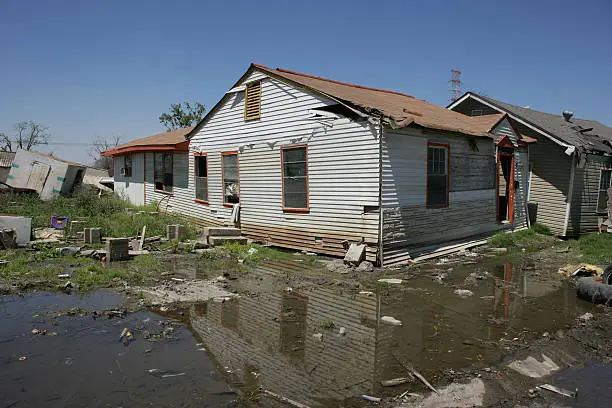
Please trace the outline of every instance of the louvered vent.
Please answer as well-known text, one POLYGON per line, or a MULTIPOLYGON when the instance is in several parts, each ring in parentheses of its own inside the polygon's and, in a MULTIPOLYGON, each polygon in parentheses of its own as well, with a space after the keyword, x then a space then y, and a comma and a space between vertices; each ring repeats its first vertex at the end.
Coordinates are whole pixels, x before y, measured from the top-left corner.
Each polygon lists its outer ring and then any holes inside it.
POLYGON ((245 119, 246 121, 260 118, 261 104, 261 82, 260 81, 252 83, 246 85, 245 108, 245 119))

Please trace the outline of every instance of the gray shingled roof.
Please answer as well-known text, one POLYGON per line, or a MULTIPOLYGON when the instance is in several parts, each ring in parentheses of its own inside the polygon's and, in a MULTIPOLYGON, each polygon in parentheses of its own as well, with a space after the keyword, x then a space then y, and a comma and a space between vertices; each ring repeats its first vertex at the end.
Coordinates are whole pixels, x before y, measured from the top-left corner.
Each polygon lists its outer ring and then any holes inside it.
POLYGON ((577 118, 572 118, 569 122, 565 120, 561 113, 556 115, 514 105, 499 101, 485 96, 474 94, 474 95, 495 106, 521 119, 569 144, 589 150, 596 150, 608 153, 612 153, 612 128, 609 127, 597 121, 577 118), (591 127, 592 131, 585 131, 591 127))

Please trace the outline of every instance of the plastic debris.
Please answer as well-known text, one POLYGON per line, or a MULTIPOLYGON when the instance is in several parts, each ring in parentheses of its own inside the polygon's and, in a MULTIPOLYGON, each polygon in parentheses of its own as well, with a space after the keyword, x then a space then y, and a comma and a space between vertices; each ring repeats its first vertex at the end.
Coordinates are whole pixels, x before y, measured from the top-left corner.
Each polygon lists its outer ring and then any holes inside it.
POLYGON ((457 289, 453 292, 457 295, 464 299, 469 297, 473 295, 473 292, 469 290, 465 289, 457 289))
POLYGON ((251 255, 253 255, 257 253, 259 251, 255 248, 251 248, 248 250, 248 254, 251 255))
POLYGON ((186 373, 184 372, 176 372, 174 371, 155 368, 151 369, 150 368, 147 372, 159 378, 167 378, 181 376, 186 375, 186 373))
POLYGON ((402 326, 402 322, 399 320, 398 320, 391 316, 382 316, 380 320, 385 323, 396 326, 402 326))
POLYGON ((396 284, 400 284, 402 283, 402 279, 388 278, 382 278, 384 279, 380 279, 377 281, 383 283, 396 284))
POLYGON ((119 340, 123 342, 123 344, 127 346, 130 343, 134 340, 133 334, 131 332, 128 328, 124 328, 121 333, 119 339, 119 340))
POLYGON ((382 399, 380 398, 367 395, 361 395, 361 399, 372 402, 381 402, 382 399))

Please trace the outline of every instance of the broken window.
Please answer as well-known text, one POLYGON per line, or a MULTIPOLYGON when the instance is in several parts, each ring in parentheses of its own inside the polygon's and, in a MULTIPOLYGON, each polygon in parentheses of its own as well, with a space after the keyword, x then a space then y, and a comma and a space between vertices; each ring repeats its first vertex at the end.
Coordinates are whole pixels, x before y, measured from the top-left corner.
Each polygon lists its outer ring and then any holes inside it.
POLYGON ((261 109, 261 81, 257 81, 246 85, 245 104, 245 110, 244 115, 245 121, 260 119, 261 109))
POLYGON ((208 202, 207 175, 207 157, 205 153, 196 153, 194 157, 195 167, 195 198, 199 201, 208 202))
POLYGON ((602 169, 601 172, 599 189, 598 193, 597 210, 598 213, 603 213, 607 212, 607 203, 608 199, 607 194, 607 189, 611 186, 612 180, 612 170, 608 169, 602 169))
POLYGON ((222 168, 223 190, 223 204, 234 204, 239 203, 239 178, 238 155, 236 152, 227 152, 222 154, 222 168))
POLYGON ((132 177, 132 155, 128 155, 130 154, 124 156, 124 176, 127 177, 132 177))
POLYGON ((173 191, 173 157, 172 153, 154 153, 154 184, 155 190, 170 193, 173 191))
POLYGON ((283 205, 283 209, 288 210, 308 210, 309 205, 308 200, 308 180, 307 157, 307 146, 298 146, 296 147, 285 147, 281 149, 282 173, 283 205))
POLYGON ((428 143, 427 166, 427 182, 426 203, 427 207, 434 208, 443 208, 448 206, 449 185, 448 181, 449 177, 448 169, 449 145, 428 143))

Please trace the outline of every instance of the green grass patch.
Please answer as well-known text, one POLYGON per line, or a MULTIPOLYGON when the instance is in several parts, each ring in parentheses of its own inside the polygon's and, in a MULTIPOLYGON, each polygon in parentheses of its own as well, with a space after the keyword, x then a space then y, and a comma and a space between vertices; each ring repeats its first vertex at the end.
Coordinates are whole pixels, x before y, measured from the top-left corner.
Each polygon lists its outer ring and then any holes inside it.
POLYGON ((12 199, 0 202, 0 213, 20 215, 32 218, 32 227, 49 227, 51 215, 65 216, 72 220, 83 220, 86 227, 100 227, 104 236, 115 237, 123 237, 136 236, 142 230, 143 226, 147 225, 147 236, 166 235, 166 225, 171 224, 185 224, 185 239, 195 238, 195 229, 179 218, 168 214, 153 214, 155 210, 154 206, 142 207, 136 207, 114 194, 99 196, 91 190, 82 190, 70 197, 61 197, 48 201, 43 201, 36 197, 29 194, 15 194, 12 199), (132 212, 126 212, 129 208, 132 212))
POLYGON ((532 251, 541 249, 551 242, 550 236, 544 235, 537 232, 538 228, 531 228, 513 232, 498 232, 490 239, 488 245, 492 247, 503 247, 511 249, 523 249, 532 251))
POLYGON ((294 260, 299 259, 306 265, 313 266, 317 266, 319 263, 315 256, 296 254, 291 251, 278 249, 266 246, 254 244, 248 245, 242 245, 235 243, 226 243, 222 249, 238 259, 242 259, 247 264, 255 264, 263 260, 294 260))
POLYGON ((578 239, 577 244, 578 248, 582 255, 581 260, 583 262, 594 264, 609 264, 612 260, 612 234, 602 233, 600 234, 596 233, 592 233, 583 236, 578 239))
POLYGON ((554 235, 550 228, 542 224, 536 223, 532 225, 530 229, 539 234, 548 236, 552 236, 554 235))

